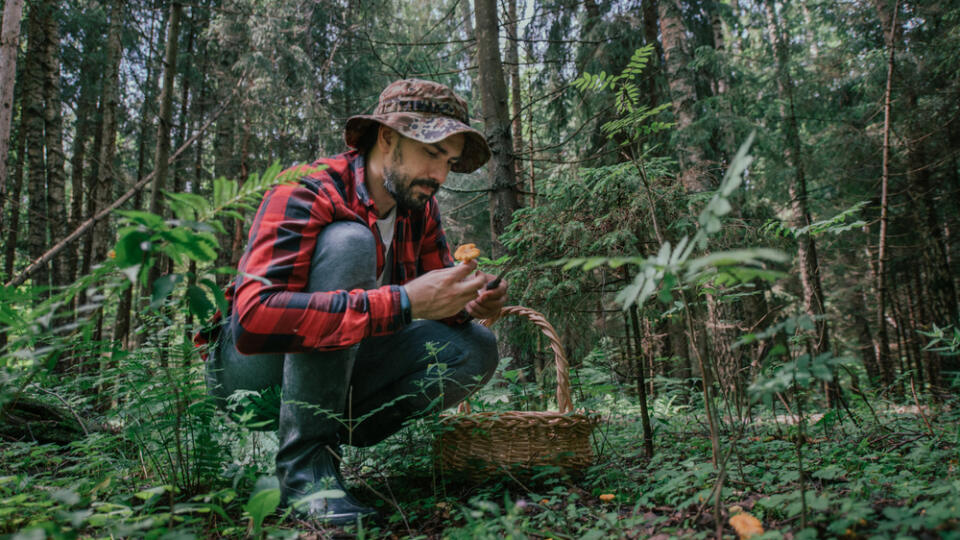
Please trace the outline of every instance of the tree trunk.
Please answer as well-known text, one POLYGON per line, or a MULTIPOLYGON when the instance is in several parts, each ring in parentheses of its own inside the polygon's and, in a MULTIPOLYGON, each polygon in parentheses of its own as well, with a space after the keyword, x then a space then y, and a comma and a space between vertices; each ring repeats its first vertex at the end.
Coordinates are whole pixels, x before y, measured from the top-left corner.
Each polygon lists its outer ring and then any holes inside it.
POLYGON ((20 133, 17 139, 16 162, 10 194, 10 201, 11 217, 5 240, 4 261, 4 271, 5 281, 10 279, 13 275, 14 263, 19 236, 21 209, 21 199, 24 171, 26 140, 23 134, 23 123, 21 117, 21 126, 20 133))
POLYGON ((644 363, 642 359, 644 355, 644 350, 642 346, 640 330, 638 320, 638 307, 635 305, 630 308, 630 323, 632 327, 635 344, 636 382, 641 411, 641 420, 644 437, 644 445, 645 453, 647 458, 652 458, 654 452, 652 430, 647 405, 647 397, 646 386, 644 378, 644 363))
MULTIPOLYGON (((94 124, 91 117, 96 113, 95 80, 87 78, 82 81, 77 108, 76 130, 71 159, 71 203, 68 230, 75 230, 83 220, 85 194, 86 190, 83 179, 88 144, 91 133, 91 128, 94 124)), ((66 278, 69 282, 76 278, 79 267, 79 250, 75 247, 66 251, 66 278)), ((83 62, 85 73, 92 74, 97 71, 91 66, 92 62, 83 62)), ((92 195, 87 193, 87 197, 92 195)))
MULTIPOLYGON (((931 322, 943 326, 958 322, 957 296, 947 256, 948 249, 943 232, 935 198, 936 188, 931 180, 931 172, 924 146, 922 129, 911 129, 915 143, 908 146, 908 171, 907 176, 911 188, 906 191, 911 200, 911 209, 917 214, 915 219, 923 236, 923 256, 927 260, 930 271, 926 276, 931 298, 931 322)), ((916 97, 911 95, 907 97, 912 110, 916 97)))
POLYGON ((693 76, 689 69, 690 59, 689 46, 687 42, 688 31, 683 20, 679 0, 660 0, 657 4, 664 56, 664 60, 676 126, 678 159, 680 166, 680 182, 689 194, 713 189, 713 183, 704 172, 704 154, 702 149, 690 141, 687 131, 694 121, 695 115, 696 90, 693 76))
MULTIPOLYGON (((54 1, 45 0, 49 15, 44 22, 45 34, 45 49, 44 53, 46 69, 44 76, 43 94, 45 103, 44 112, 46 164, 47 176, 47 208, 49 219, 49 236, 51 245, 67 235, 66 225, 67 207, 65 196, 65 176, 61 110, 59 48, 59 30, 56 17, 52 16, 56 8, 54 1)), ((51 261, 51 275, 53 285, 57 286, 67 284, 67 272, 66 253, 51 261)))
MULTIPOLYGON (((98 156, 99 166, 96 189, 91 195, 95 200, 94 208, 105 208, 111 204, 114 185, 116 181, 114 167, 114 160, 116 153, 117 117, 119 113, 119 69, 122 47, 120 36, 122 17, 125 0, 114 0, 111 9, 107 43, 105 75, 102 87, 101 116, 101 143, 98 156)), ((112 243, 109 220, 105 219, 96 224, 94 228, 90 262, 98 262, 104 259, 112 243)))
MULTIPOLYGON (((844 303, 848 305, 853 321, 854 330, 857 337, 857 346, 870 382, 878 381, 881 374, 881 371, 874 346, 874 341, 869 322, 866 316, 868 312, 865 301, 863 288, 859 285, 848 288, 848 295, 844 303)), ((853 251, 845 250, 841 254, 847 275, 859 275, 854 273, 857 263, 853 251)), ((856 284, 867 281, 865 277, 855 280, 856 284)))
POLYGON ((514 155, 514 177, 519 180, 522 176, 522 163, 516 158, 523 153, 523 143, 521 113, 521 96, 519 62, 517 23, 517 0, 507 0, 508 20, 505 26, 508 35, 507 42, 507 70, 510 81, 510 98, 512 121, 512 131, 514 155))
MULTIPOLYGON (((223 112, 217 122, 214 137, 214 177, 235 177, 238 172, 235 146, 236 136, 236 116, 235 107, 223 112)), ((236 81, 232 71, 234 56, 230 51, 224 51, 220 59, 216 93, 218 101, 222 102, 227 99, 236 81)), ((230 267, 235 257, 230 248, 234 234, 233 230, 237 227, 243 227, 236 219, 231 219, 226 222, 227 234, 218 236, 224 249, 220 250, 217 262, 218 266, 230 267)), ((217 281, 219 285, 224 286, 229 276, 218 274, 217 281)))
MULTIPOLYGON (((163 212, 161 204, 163 196, 161 192, 165 189, 168 170, 168 163, 171 146, 173 87, 176 72, 177 54, 179 38, 179 29, 182 10, 182 4, 174 2, 171 6, 167 36, 164 62, 163 81, 160 97, 159 123, 157 131, 157 142, 154 163, 155 168, 149 208, 149 212, 162 216, 163 212)), ((159 257, 149 271, 146 287, 150 287, 159 276, 163 267, 166 263, 166 258, 159 257)))
POLYGON ((519 206, 516 181, 507 92, 499 49, 499 30, 495 0, 475 0, 476 29, 478 50, 479 80, 482 94, 484 129, 492 154, 488 168, 491 180, 490 217, 493 258, 504 254, 504 249, 498 239, 511 221, 513 213, 519 206))
MULTIPOLYGON (((3 268, 4 274, 4 282, 8 281, 13 274, 13 269, 19 233, 21 202, 21 195, 23 180, 23 170, 25 146, 25 139, 21 133, 17 138, 16 162, 13 174, 13 180, 10 192, 10 204, 11 216, 5 239, 0 235, 5 241, 3 268)), ((4 331, 0 331, 0 350, 6 345, 9 335, 4 331)))
MULTIPOLYGON (((787 38, 777 19, 775 0, 766 0, 766 12, 770 32, 773 37, 776 59, 778 92, 781 98, 781 115, 783 119, 786 142, 784 153, 786 164, 794 170, 794 181, 787 187, 791 198, 792 224, 795 229, 808 226, 812 221, 809 209, 804 163, 793 102, 793 82, 788 72, 788 59, 787 38)), ((797 256, 805 310, 813 320, 816 335, 813 345, 813 353, 818 355, 830 352, 829 330, 825 316, 825 306, 815 239, 807 232, 797 236, 797 256)), ((831 383, 828 387, 828 400, 832 406, 840 406, 837 399, 839 387, 831 383)))
MULTIPOLYGON (((90 150, 91 158, 86 177, 86 195, 84 203, 84 220, 93 218, 97 213, 97 205, 102 202, 103 197, 98 194, 98 188, 100 165, 99 159, 103 145, 103 109, 104 105, 102 91, 105 81, 101 81, 101 96, 96 108, 93 145, 90 150)), ((94 227, 84 235, 80 256, 79 274, 85 275, 91 270, 96 230, 94 227)), ((86 298, 86 292, 82 290, 78 296, 78 303, 83 304, 86 298)))
MULTIPOLYGON (((152 116, 150 106, 154 101, 154 93, 156 86, 154 79, 156 62, 151 58, 145 62, 146 66, 145 90, 146 98, 141 104, 139 113, 140 119, 138 129, 137 154, 137 179, 142 178, 146 175, 147 159, 147 148, 150 143, 151 120, 152 116)), ((134 302, 134 294, 138 289, 136 285, 132 285, 124 290, 118 306, 114 327, 113 340, 126 350, 131 347, 130 333, 132 317, 131 312, 134 302)), ((148 42, 152 44, 163 40, 165 23, 157 24, 156 11, 150 25, 151 30, 148 42), (159 28, 159 39, 155 32, 159 28)), ((134 209, 140 209, 142 205, 142 191, 136 191, 132 205, 134 209)))
MULTIPOLYGON (((880 223, 880 233, 878 243, 876 285, 878 298, 877 315, 878 341, 878 362, 882 369, 884 385, 890 385, 893 381, 892 366, 890 360, 889 339, 886 322, 886 311, 888 294, 887 287, 887 245, 889 177, 892 81, 894 70, 894 29, 896 25, 895 12, 888 21, 885 12, 880 11, 882 24, 885 29, 885 40, 888 50, 887 77, 884 98, 884 131, 883 136, 880 223)), ((877 6, 881 4, 882 0, 877 0, 877 6)))
MULTIPOLYGON (((46 190, 46 163, 44 157, 44 98, 43 85, 48 69, 46 65, 45 21, 50 15, 47 2, 32 3, 28 18, 28 46, 24 63, 22 93, 22 113, 23 136, 26 140, 27 148, 27 188, 29 203, 27 207, 28 243, 28 252, 33 259, 42 255, 47 244, 47 225, 49 214, 46 208, 47 197, 46 190)), ((49 265, 45 265, 34 274, 33 285, 49 286, 49 265)))
POLYGON ((23 4, 23 0, 6 0, 4 5, 2 27, 0 31, 0 235, 3 231, 2 221, 3 217, 2 207, 6 204, 7 186, 7 162, 14 105, 14 91, 16 75, 16 66, 23 4))

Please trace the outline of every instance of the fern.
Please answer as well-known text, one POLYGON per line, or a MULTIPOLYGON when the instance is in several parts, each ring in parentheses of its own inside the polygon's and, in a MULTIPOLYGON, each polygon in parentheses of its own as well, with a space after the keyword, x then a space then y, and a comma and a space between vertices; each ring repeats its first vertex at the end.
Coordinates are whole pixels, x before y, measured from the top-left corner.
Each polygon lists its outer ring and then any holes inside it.
POLYGON ((631 142, 672 127, 673 123, 650 121, 671 106, 669 102, 654 107, 640 106, 641 89, 635 82, 646 67, 654 50, 653 45, 647 45, 636 50, 624 70, 618 75, 609 75, 604 72, 596 75, 585 72, 571 84, 582 92, 599 92, 608 90, 613 92, 618 118, 604 124, 600 129, 611 139, 620 135, 631 142))
MULTIPOLYGON (((219 244, 216 233, 226 234, 222 220, 228 218, 243 220, 242 210, 255 211, 254 202, 270 187, 296 180, 319 169, 304 166, 291 168, 283 172, 276 162, 261 175, 253 174, 242 184, 222 177, 214 180, 212 196, 207 198, 191 193, 166 193, 167 203, 175 218, 167 221, 158 215, 140 211, 118 212, 126 221, 118 233, 118 240, 112 253, 115 264, 132 283, 145 282, 148 271, 163 254, 179 266, 188 261, 199 263, 211 263, 217 259, 219 244)), ((196 276, 188 273, 171 273, 150 284, 152 290, 151 307, 158 307, 180 283, 186 282, 185 296, 190 312, 202 319, 207 319, 216 309, 225 310, 226 301, 221 289, 212 279, 201 279, 195 284, 196 276)), ((233 269, 222 269, 223 273, 233 269)))
POLYGON ((752 159, 748 152, 754 137, 753 132, 740 148, 733 159, 719 188, 706 205, 699 216, 699 228, 693 237, 684 236, 675 246, 668 241, 663 243, 655 256, 645 257, 603 257, 573 258, 554 262, 565 269, 578 268, 587 271, 605 264, 615 268, 627 264, 638 266, 636 275, 632 283, 620 291, 616 299, 625 311, 634 305, 643 305, 656 294, 665 303, 672 302, 672 288, 702 283, 711 280, 718 280, 726 285, 748 281, 757 277, 773 280, 782 274, 763 269, 766 262, 784 262, 787 256, 778 251, 765 248, 757 248, 715 252, 696 258, 692 258, 695 248, 704 249, 710 236, 719 231, 722 225, 722 218, 732 210, 729 198, 742 182, 743 176, 752 159))
POLYGON ((792 227, 779 220, 773 219, 769 220, 760 228, 760 232, 770 234, 776 237, 795 238, 808 234, 812 236, 819 236, 826 233, 837 235, 855 228, 862 228, 866 222, 862 220, 856 220, 848 221, 852 216, 858 213, 867 205, 869 201, 862 201, 832 217, 814 222, 802 227, 792 227))

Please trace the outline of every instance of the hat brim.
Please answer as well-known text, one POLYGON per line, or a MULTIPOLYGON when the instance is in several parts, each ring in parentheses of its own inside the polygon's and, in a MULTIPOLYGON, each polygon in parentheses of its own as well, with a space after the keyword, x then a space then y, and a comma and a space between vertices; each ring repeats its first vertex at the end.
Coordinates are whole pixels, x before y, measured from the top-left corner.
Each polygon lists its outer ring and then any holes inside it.
POLYGON ((355 115, 347 120, 344 131, 344 140, 348 146, 356 148, 365 133, 375 124, 382 124, 392 128, 404 136, 428 144, 438 142, 458 133, 464 134, 465 138, 464 147, 459 160, 450 169, 455 172, 462 173, 473 172, 487 162, 492 154, 484 137, 479 131, 456 119, 443 115, 423 113, 399 112, 379 115, 355 115))

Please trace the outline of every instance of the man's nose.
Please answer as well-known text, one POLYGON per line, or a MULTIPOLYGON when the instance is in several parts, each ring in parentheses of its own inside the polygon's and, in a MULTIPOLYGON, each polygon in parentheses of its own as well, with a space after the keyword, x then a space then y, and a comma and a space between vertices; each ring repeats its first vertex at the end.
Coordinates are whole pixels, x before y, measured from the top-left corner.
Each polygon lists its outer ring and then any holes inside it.
POLYGON ((438 185, 442 185, 445 181, 450 171, 450 165, 446 163, 442 163, 431 167, 430 174, 430 178, 435 181, 438 185))

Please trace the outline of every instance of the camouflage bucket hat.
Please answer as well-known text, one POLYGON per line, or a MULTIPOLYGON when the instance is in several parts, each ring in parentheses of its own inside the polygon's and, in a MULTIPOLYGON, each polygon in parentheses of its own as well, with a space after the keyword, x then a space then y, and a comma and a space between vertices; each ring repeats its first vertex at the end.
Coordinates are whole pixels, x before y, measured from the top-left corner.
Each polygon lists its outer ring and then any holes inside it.
POLYGON ((464 133, 465 143, 461 159, 451 168, 455 172, 472 172, 484 164, 490 157, 491 153, 483 135, 469 125, 468 108, 466 102, 447 87, 438 83, 416 79, 406 79, 392 82, 380 95, 378 104, 372 115, 358 115, 350 117, 345 124, 344 138, 347 145, 356 148, 365 133, 376 124, 381 123, 394 129, 404 136, 425 143, 435 143, 457 133, 464 133))

